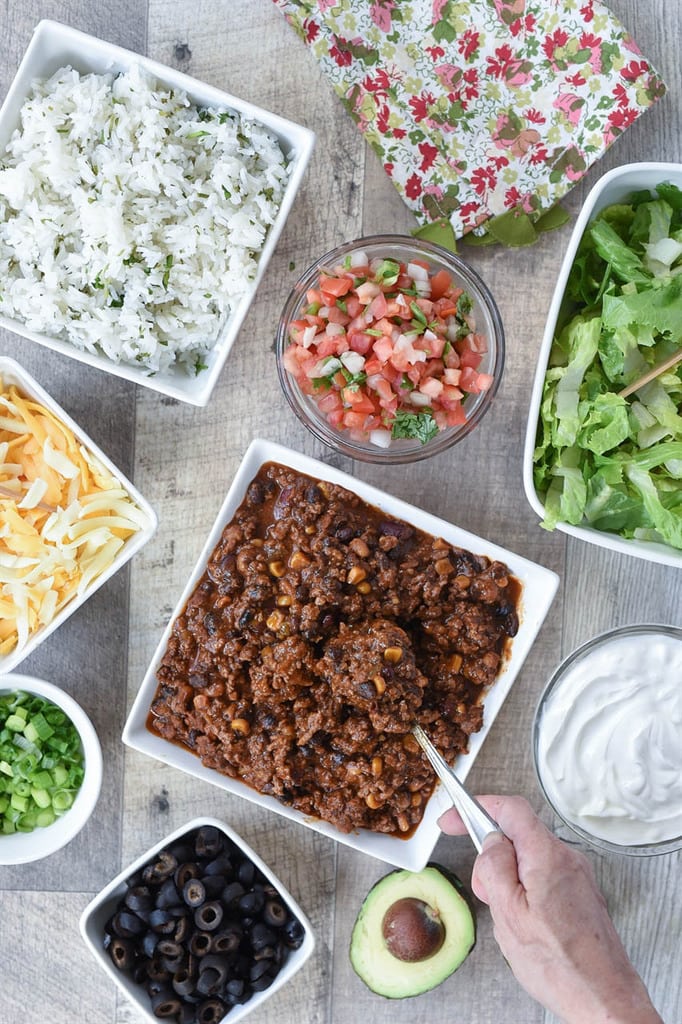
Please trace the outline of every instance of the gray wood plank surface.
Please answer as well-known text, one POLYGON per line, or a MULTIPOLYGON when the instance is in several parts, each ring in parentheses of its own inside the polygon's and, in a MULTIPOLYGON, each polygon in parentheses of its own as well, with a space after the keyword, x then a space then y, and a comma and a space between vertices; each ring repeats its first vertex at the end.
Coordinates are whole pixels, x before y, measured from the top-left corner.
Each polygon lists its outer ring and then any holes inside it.
MULTIPOLYGON (((463 967, 441 987, 418 999, 392 1003, 371 995, 352 973, 347 953, 351 927, 364 895, 388 867, 125 748, 119 742, 123 720, 248 443, 259 435, 315 456, 559 572, 562 581, 556 601, 468 780, 475 791, 523 792, 548 822, 568 840, 544 805, 531 768, 530 729, 537 698, 552 669, 574 646, 603 629, 635 620, 682 622, 682 574, 541 531, 523 495, 521 466, 526 413, 543 326, 570 225, 527 250, 462 250, 493 291, 506 327, 507 355, 504 382, 489 414, 474 433, 451 452, 412 466, 378 469, 336 457, 311 437, 292 415, 279 389, 272 348, 279 313, 294 279, 315 255, 347 239, 385 231, 409 232, 415 223, 309 55, 270 0, 118 0, 105 6, 90 0, 8 0, 0 10, 0 93, 5 93, 38 19, 50 16, 143 53, 312 128, 319 135, 311 165, 267 273, 208 407, 196 410, 48 353, 6 332, 0 334, 0 351, 20 359, 136 483, 159 513, 159 531, 144 550, 21 668, 57 681, 78 698, 93 718, 106 754, 103 795, 87 829, 62 852, 32 866, 0 869, 0 1024, 26 1019, 37 1024, 136 1024, 140 1016, 92 963, 77 934, 77 917, 88 899, 117 871, 167 832, 200 813, 227 820, 272 866, 310 915, 317 938, 316 953, 300 974, 250 1019, 261 1024, 351 1024, 368 1018, 379 1024, 427 1020, 433 1024, 549 1024, 554 1020, 522 992, 498 953, 486 908, 480 908, 477 947, 463 967)), ((620 932, 666 1023, 682 1021, 679 961, 681 894, 679 855, 650 859, 607 857, 588 850, 620 932)), ((611 0, 610 5, 669 83, 667 97, 629 129, 569 196, 565 205, 575 214, 591 185, 611 166, 642 159, 682 161, 682 71, 679 63, 682 5, 663 1, 611 0)), ((442 838, 433 856, 467 880, 475 857, 467 840, 442 838)))

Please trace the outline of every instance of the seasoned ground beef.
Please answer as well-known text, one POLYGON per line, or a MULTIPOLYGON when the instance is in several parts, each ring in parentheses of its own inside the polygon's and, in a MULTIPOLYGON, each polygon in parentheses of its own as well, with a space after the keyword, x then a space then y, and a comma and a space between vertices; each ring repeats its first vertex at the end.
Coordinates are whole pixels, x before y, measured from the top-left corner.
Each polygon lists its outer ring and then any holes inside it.
POLYGON ((147 725, 153 732, 196 753, 204 764, 348 832, 359 827, 407 836, 419 822, 434 783, 434 776, 409 729, 416 720, 426 729, 449 761, 467 749, 468 736, 482 727, 481 696, 497 677, 508 639, 516 634, 520 585, 503 564, 457 548, 385 514, 338 485, 317 481, 276 463, 263 465, 212 555, 205 572, 176 622, 158 672, 159 683, 147 725))

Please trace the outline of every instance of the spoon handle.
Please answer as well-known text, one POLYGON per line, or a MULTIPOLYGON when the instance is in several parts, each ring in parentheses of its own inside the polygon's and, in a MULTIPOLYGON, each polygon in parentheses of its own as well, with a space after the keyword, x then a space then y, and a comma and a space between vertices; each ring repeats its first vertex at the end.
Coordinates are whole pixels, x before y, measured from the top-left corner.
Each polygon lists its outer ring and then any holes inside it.
POLYGON ((426 734, 419 725, 414 725, 413 733, 460 815, 479 854, 482 849, 484 839, 490 834, 503 831, 478 802, 468 792, 426 734))

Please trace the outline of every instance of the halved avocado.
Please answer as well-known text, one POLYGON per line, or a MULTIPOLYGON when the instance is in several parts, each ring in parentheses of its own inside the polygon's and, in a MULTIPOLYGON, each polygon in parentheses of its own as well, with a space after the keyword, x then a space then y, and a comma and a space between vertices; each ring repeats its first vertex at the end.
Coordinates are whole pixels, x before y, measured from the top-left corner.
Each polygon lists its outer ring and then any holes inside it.
POLYGON ((465 889, 457 877, 440 865, 430 862, 424 870, 415 873, 403 870, 394 871, 377 882, 365 899, 353 929, 350 946, 350 959, 355 972, 372 991, 388 998, 398 999, 419 995, 439 985, 459 967, 474 947, 476 935, 474 911, 465 889))

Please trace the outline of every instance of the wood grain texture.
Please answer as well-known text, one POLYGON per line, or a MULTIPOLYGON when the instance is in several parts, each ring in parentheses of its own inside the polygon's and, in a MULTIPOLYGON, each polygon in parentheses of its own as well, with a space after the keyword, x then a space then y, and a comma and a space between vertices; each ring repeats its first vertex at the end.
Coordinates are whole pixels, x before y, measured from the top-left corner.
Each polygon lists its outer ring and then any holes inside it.
MULTIPOLYGON (((255 1024, 352 1024, 365 1019, 384 1024, 422 1020, 440 1024, 552 1024, 554 1020, 520 990, 497 950, 488 913, 480 906, 477 949, 451 980, 420 999, 393 1003, 371 995, 352 973, 347 954, 351 927, 365 893, 389 868, 139 754, 119 743, 122 723, 250 439, 259 435, 313 455, 560 573, 561 587, 540 634, 468 778, 475 791, 523 792, 559 835, 573 841, 548 812, 533 777, 530 732, 537 699, 554 666, 576 645, 603 629, 634 621, 682 621, 682 574, 544 532, 525 499, 521 475, 523 440, 536 356, 570 224, 527 250, 461 249, 497 299, 506 329, 506 364, 503 382, 491 410, 474 433, 450 452, 409 467, 374 468, 335 456, 312 438, 292 415, 279 389, 272 346, 280 310, 297 276, 316 255, 353 236, 410 231, 415 223, 314 62, 270 0, 118 0, 105 6, 90 0, 8 0, 0 10, 0 85, 5 92, 37 20, 51 16, 127 46, 309 127, 318 134, 311 165, 267 272, 208 407, 197 410, 49 354, 7 333, 0 334, 0 351, 18 357, 132 478, 159 513, 159 531, 144 550, 21 668, 54 679, 79 698, 93 717, 105 750, 106 770, 102 798, 88 827, 66 850, 36 865, 0 870, 0 976, 3 982, 0 1024, 27 1017, 38 1024, 137 1024, 141 1017, 89 960, 77 934, 77 916, 91 894, 164 834, 199 814, 217 815, 236 829, 274 869, 311 916, 318 947, 299 976, 251 1018, 255 1024)), ((667 1024, 682 1021, 679 958, 681 901, 679 855, 645 860, 608 857, 588 850, 619 931, 667 1024)), ((565 200, 573 215, 600 174, 617 164, 643 159, 682 160, 682 72, 679 62, 682 6, 664 1, 611 0, 611 6, 668 82, 669 95, 627 131, 565 200)), ((468 880, 475 857, 467 839, 440 839, 433 856, 468 880)))

